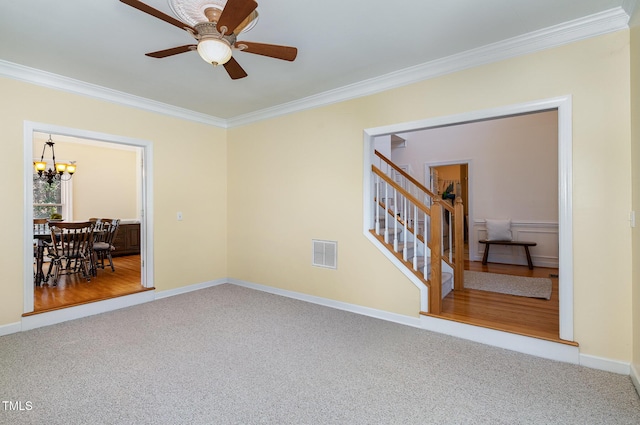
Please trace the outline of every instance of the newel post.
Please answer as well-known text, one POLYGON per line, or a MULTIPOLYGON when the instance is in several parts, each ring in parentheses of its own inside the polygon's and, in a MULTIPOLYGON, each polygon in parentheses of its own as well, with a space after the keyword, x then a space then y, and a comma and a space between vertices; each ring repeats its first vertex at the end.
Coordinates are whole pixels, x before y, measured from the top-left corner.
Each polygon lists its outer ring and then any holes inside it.
POLYGON ((434 314, 440 314, 442 307, 442 253, 442 208, 440 199, 437 197, 431 207, 431 260, 430 265, 431 269, 429 295, 429 313, 434 314))
POLYGON ((464 206, 461 197, 456 197, 454 208, 455 223, 454 226, 454 262, 455 266, 454 271, 454 290, 460 290, 464 289, 464 223, 465 219, 464 212, 464 206))

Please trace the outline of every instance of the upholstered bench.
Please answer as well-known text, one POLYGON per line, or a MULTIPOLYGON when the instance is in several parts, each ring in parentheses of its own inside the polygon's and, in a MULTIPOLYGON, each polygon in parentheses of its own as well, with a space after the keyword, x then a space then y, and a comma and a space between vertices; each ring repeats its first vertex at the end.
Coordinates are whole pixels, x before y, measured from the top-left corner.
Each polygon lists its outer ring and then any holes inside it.
POLYGON ((532 261, 529 249, 530 246, 535 246, 538 244, 535 242, 520 241, 502 240, 480 240, 478 242, 486 245, 482 262, 483 266, 487 264, 489 249, 491 245, 521 246, 524 247, 527 259, 529 269, 533 269, 532 261))

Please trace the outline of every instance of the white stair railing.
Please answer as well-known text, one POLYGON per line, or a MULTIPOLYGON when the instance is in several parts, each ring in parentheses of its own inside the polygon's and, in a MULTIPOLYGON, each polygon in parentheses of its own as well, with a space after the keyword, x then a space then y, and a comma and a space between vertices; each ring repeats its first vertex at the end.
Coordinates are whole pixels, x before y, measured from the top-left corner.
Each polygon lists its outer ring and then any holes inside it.
MULTIPOLYGON (((417 226, 419 222, 430 223, 430 209, 392 180, 378 168, 373 166, 375 189, 374 207, 376 212, 375 221, 375 233, 383 238, 385 243, 391 245, 389 236, 390 230, 394 235, 391 248, 393 252, 401 256, 405 262, 410 262, 413 271, 422 275, 429 282, 429 256, 430 252, 427 225, 421 233, 417 226), (398 211, 396 207, 389 204, 388 199, 393 199, 394 205, 402 204, 402 210, 398 211)), ((439 284, 440 276, 431 276, 433 284, 439 284)))
POLYGON ((454 289, 463 289, 464 256, 463 237, 463 211, 461 199, 457 196, 455 205, 451 205, 441 199, 382 155, 376 151, 375 155, 380 166, 372 165, 374 187, 374 221, 373 232, 380 237, 391 251, 404 260, 405 264, 425 281, 430 286, 430 311, 437 314, 441 306, 441 280, 443 267, 454 275, 454 289), (448 227, 443 224, 448 221, 448 227))

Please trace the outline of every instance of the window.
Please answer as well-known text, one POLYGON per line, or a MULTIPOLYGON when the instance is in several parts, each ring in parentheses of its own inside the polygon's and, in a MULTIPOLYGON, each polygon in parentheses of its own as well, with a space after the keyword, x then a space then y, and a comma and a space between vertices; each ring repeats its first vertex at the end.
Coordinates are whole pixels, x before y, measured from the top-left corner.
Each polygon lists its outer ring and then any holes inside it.
POLYGON ((64 219, 68 221, 73 219, 72 214, 71 189, 71 180, 65 181, 56 180, 50 185, 45 180, 41 180, 36 172, 33 175, 33 218, 50 218, 53 213, 61 214, 64 219))

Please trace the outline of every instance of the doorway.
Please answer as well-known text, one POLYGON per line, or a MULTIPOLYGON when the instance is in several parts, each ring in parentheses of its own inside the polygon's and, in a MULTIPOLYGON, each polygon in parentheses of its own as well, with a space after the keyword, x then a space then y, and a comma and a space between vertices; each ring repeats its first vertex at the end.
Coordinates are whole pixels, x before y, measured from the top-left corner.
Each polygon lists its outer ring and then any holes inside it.
MULTIPOLYGON (((32 224, 34 216, 33 199, 33 167, 34 147, 40 134, 51 135, 56 143, 75 143, 84 151, 93 149, 105 151, 114 150, 133 152, 136 157, 134 170, 129 170, 135 176, 129 184, 135 185, 135 206, 130 207, 129 220, 139 222, 140 246, 140 254, 137 258, 139 269, 139 284, 144 288, 153 288, 153 253, 152 244, 148 243, 152 238, 152 144, 147 141, 100 133, 39 123, 25 122, 24 130, 25 190, 25 209, 24 238, 25 242, 24 293, 24 316, 34 312, 33 254, 32 249, 33 229, 32 224)), ((69 218, 73 220, 87 220, 86 211, 76 208, 76 214, 70 213, 69 218)), ((99 198, 100 187, 110 188, 106 181, 104 186, 94 187, 94 204, 99 198)), ((110 168, 110 173, 117 173, 118 164, 106 164, 110 168)), ((83 198, 90 198, 91 188, 85 188, 83 198)), ((93 310, 106 311, 104 306, 94 305, 93 310)), ((78 162, 77 177, 82 173, 82 164, 78 162)), ((105 209, 105 217, 112 212, 105 209)), ((111 303, 116 309, 118 303, 111 303)), ((80 187, 80 180, 75 184, 80 187)), ((78 195, 75 200, 79 204, 78 195)), ((58 157, 60 159, 75 159, 58 157)), ((92 310, 84 308, 85 312, 92 310)), ((100 167, 96 162, 95 167, 100 167)), ((67 207, 67 211, 73 211, 67 207)))
MULTIPOLYGON (((519 297, 498 293, 466 288, 462 291, 453 291, 443 298, 441 317, 462 322, 550 340, 559 340, 558 265, 544 267, 536 266, 533 270, 524 265, 495 262, 484 264, 477 258, 470 260, 469 250, 468 223, 474 221, 469 212, 473 204, 470 200, 469 185, 469 162, 425 163, 425 181, 430 182, 430 189, 446 202, 453 202, 458 196, 462 199, 464 207, 464 242, 465 280, 467 274, 476 276, 480 273, 487 276, 512 276, 514 281, 524 278, 527 282, 544 280, 550 283, 550 299, 519 297)), ((451 245, 448 241, 451 237, 445 234, 443 241, 446 256, 451 245)), ((444 222, 448 225, 449 221, 445 210, 444 222)), ((552 228, 544 235, 549 236, 553 234, 552 228)), ((522 231, 522 223, 518 223, 518 229, 522 231)))
MULTIPOLYGON (((470 160, 461 162, 425 163, 425 181, 429 183, 429 189, 444 200, 452 205, 458 197, 462 199, 464 220, 463 223, 464 259, 469 261, 469 240, 468 235, 469 229, 468 225, 470 218, 469 210, 470 208, 469 177, 470 160)), ((445 223, 449 225, 449 216, 445 209, 445 223)), ((445 246, 451 246, 449 235, 445 235, 447 240, 445 246)))
MULTIPOLYGON (((554 171, 557 175, 555 191, 555 198, 557 225, 557 256, 559 280, 558 290, 559 308, 559 335, 562 340, 573 341, 573 303, 572 230, 571 173, 572 167, 571 144, 571 101, 570 96, 522 104, 511 105, 493 109, 459 114, 454 116, 440 117, 420 121, 365 130, 365 164, 371 164, 373 160, 373 149, 376 137, 383 137, 390 134, 403 134, 425 130, 435 129, 467 123, 472 123, 541 112, 550 111, 557 113, 557 144, 556 153, 557 165, 554 171)), ((478 217, 474 220, 469 219, 469 232, 470 256, 478 256, 473 247, 479 238, 477 226, 478 217)), ((496 195, 522 193, 517 190, 496 191, 497 184, 510 183, 504 178, 479 187, 483 190, 490 190, 496 195)), ((371 179, 365 174, 364 199, 370 199, 371 179)), ((498 202, 501 198, 483 197, 484 206, 498 202)), ((424 311, 428 310, 427 297, 421 293, 421 304, 424 311)), ((371 212, 365 212, 364 222, 369 224, 372 220, 371 212)), ((434 330, 438 330, 439 324, 430 322, 434 330)), ((447 146, 447 140, 442 139, 443 146, 447 146)), ((470 188, 470 195, 475 196, 474 190, 470 188)))

